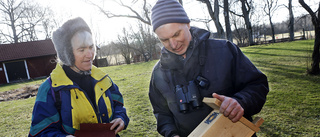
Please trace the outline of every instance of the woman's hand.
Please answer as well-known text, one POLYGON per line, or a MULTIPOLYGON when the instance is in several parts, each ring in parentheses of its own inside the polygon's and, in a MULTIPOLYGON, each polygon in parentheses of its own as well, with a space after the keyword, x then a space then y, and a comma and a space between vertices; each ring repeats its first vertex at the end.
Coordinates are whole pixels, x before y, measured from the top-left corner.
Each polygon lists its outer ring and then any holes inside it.
POLYGON ((121 118, 117 118, 113 120, 109 123, 113 123, 113 124, 110 128, 110 130, 115 130, 115 134, 116 134, 122 130, 123 130, 125 126, 124 122, 121 118))
POLYGON ((215 94, 217 93, 213 93, 212 95, 215 99, 216 98, 222 102, 220 108, 220 113, 223 113, 224 115, 224 116, 228 117, 231 121, 235 123, 236 122, 240 120, 240 119, 244 114, 244 110, 240 104, 239 105, 238 101, 232 98, 226 96, 215 94))

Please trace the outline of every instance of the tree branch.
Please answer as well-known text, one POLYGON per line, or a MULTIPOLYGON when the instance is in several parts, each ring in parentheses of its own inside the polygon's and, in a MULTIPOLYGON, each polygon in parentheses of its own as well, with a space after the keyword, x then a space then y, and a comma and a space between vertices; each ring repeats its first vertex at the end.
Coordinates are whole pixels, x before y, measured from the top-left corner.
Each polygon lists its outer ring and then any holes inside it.
POLYGON ((194 19, 190 19, 194 22, 201 22, 208 23, 212 21, 212 19, 205 19, 198 18, 194 19))
POLYGON ((149 25, 151 25, 151 22, 149 16, 148 17, 149 12, 147 8, 146 7, 147 3, 146 5, 146 0, 144 0, 144 8, 143 6, 144 14, 146 19, 145 19, 135 10, 129 6, 124 4, 122 1, 118 2, 116 2, 116 3, 125 8, 129 9, 134 15, 126 15, 116 14, 112 13, 109 11, 104 10, 101 6, 94 3, 90 1, 88 1, 90 4, 98 8, 100 11, 101 12, 109 18, 120 17, 124 17, 137 19, 149 25))
MULTIPOLYGON (((316 23, 320 21, 319 20, 316 16, 315 12, 313 12, 311 8, 303 1, 305 0, 299 0, 299 2, 304 9, 311 15, 312 18, 312 22, 314 23, 314 25, 318 24, 316 23)), ((320 5, 319 6, 320 8, 320 5)))

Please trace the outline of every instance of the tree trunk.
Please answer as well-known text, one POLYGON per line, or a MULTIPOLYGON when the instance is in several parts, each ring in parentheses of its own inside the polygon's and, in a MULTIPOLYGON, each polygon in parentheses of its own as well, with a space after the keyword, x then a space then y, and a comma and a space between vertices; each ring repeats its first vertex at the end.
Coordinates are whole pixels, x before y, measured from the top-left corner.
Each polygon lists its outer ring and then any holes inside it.
POLYGON ((275 42, 275 35, 274 26, 271 19, 271 16, 269 16, 269 20, 271 28, 272 34, 272 40, 274 44, 275 42))
MULTIPOLYGON (((320 45, 320 12, 318 12, 318 17, 317 16, 311 9, 304 1, 305 0, 299 0, 299 2, 305 10, 307 10, 309 14, 310 14, 312 18, 312 22, 315 28, 315 39, 313 52, 312 57, 312 61, 313 61, 311 65, 312 66, 311 70, 308 70, 308 73, 314 75, 319 75, 320 73, 319 63, 320 59, 319 49, 320 45)), ((318 11, 320 10, 320 2, 319 5, 318 11)))
POLYGON ((12 20, 11 24, 11 28, 13 33, 13 37, 14 43, 18 43, 18 41, 19 43, 18 38, 15 26, 14 22, 12 20))
POLYGON ((229 5, 228 0, 224 0, 224 14, 225 20, 226 32, 226 36, 229 41, 232 41, 233 40, 231 28, 229 17, 229 5))
POLYGON ((131 61, 129 56, 125 56, 125 60, 126 64, 131 64, 131 61))
POLYGON ((252 27, 249 16, 250 9, 249 11, 246 7, 247 0, 241 0, 242 5, 242 9, 241 7, 243 13, 244 21, 245 19, 246 28, 248 32, 249 45, 253 45, 254 44, 252 34, 252 27))
POLYGON ((312 56, 312 60, 313 60, 311 71, 310 69, 309 74, 318 75, 320 74, 319 64, 320 58, 319 50, 320 44, 320 27, 318 24, 318 26, 315 30, 315 39, 314 48, 312 56))
POLYGON ((148 62, 150 59, 150 53, 148 52, 144 53, 143 55, 145 62, 148 62))
POLYGON ((220 22, 219 17, 220 10, 219 9, 219 0, 215 0, 214 3, 214 12, 215 10, 214 14, 215 20, 214 20, 216 28, 217 28, 217 33, 219 34, 219 38, 225 38, 225 33, 223 28, 220 22))
POLYGON ((13 41, 14 43, 18 43, 18 38, 16 30, 15 21, 15 17, 13 9, 9 9, 10 12, 8 12, 10 20, 10 25, 12 30, 13 36, 13 41))
POLYGON ((220 38, 224 38, 225 33, 223 28, 219 20, 219 7, 218 0, 215 0, 214 3, 214 12, 211 5, 211 4, 209 0, 204 0, 205 4, 206 3, 208 10, 210 16, 214 22, 217 30, 218 36, 220 38))
POLYGON ((294 17, 292 9, 292 0, 289 0, 288 8, 289 10, 289 26, 288 24, 289 28, 290 41, 294 41, 294 17))

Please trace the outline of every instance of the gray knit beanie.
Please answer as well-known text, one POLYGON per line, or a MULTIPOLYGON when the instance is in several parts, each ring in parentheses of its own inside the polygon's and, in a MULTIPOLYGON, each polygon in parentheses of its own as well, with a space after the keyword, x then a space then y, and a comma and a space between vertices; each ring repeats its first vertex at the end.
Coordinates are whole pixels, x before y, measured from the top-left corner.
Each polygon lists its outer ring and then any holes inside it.
POLYGON ((164 24, 171 23, 190 23, 190 20, 182 6, 177 0, 158 0, 152 9, 151 19, 152 21, 153 31, 154 31, 160 26, 164 24))
POLYGON ((82 30, 87 31, 90 33, 91 33, 91 31, 87 24, 82 18, 78 17, 67 21, 59 28, 55 31, 53 32, 52 39, 53 43, 59 59, 61 63, 67 66, 73 66, 75 62, 74 54, 73 53, 73 49, 71 43, 71 39, 75 33, 82 30))

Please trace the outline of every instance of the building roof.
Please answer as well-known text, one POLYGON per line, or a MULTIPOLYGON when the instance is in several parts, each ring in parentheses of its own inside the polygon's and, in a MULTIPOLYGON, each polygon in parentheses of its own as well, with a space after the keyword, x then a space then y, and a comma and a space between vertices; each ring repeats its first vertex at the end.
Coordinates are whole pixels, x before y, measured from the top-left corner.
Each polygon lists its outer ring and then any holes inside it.
POLYGON ((54 46, 51 39, 47 40, 35 41, 18 43, 8 44, 0 44, 0 62, 7 61, 22 59, 30 58, 34 57, 38 57, 50 55, 55 55, 56 53, 54 46))

